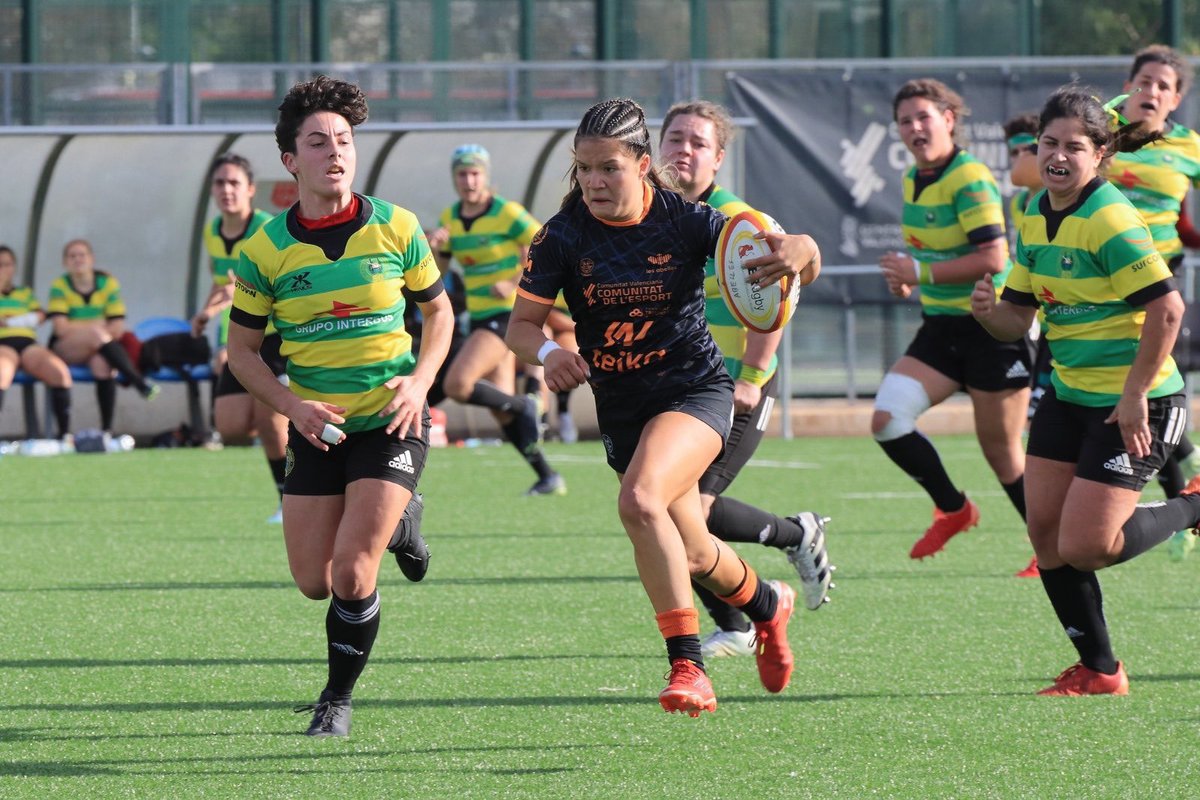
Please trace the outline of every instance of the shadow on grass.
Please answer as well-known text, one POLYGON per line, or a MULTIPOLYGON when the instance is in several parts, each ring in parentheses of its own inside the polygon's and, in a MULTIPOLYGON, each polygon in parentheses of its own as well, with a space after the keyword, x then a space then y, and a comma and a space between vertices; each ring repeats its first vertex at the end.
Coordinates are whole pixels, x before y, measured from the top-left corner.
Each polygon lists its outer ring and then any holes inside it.
MULTIPOLYGON (((657 705, 655 694, 637 691, 628 695, 606 694, 579 696, 462 697, 444 698, 355 698, 354 708, 390 709, 400 711, 408 709, 485 708, 541 708, 626 706, 657 705)), ((7 704, 1 708, 10 711, 63 712, 128 714, 133 713, 230 711, 235 712, 292 710, 293 704, 270 700, 215 701, 192 701, 164 700, 121 703, 91 703, 7 704)), ((961 690, 934 692, 866 692, 778 695, 720 695, 719 702, 729 704, 806 704, 870 700, 915 700, 951 697, 993 697, 1026 696, 1027 692, 1013 692, 961 690)), ((310 702, 308 698, 300 698, 299 702, 310 702)))
MULTIPOLYGON (((0 763, 0 777, 84 777, 143 774, 147 771, 136 769, 138 765, 148 765, 151 774, 162 775, 161 765, 213 764, 232 763, 311 762, 315 759, 361 759, 378 758, 395 759, 401 756, 436 756, 446 754, 547 752, 552 751, 612 749, 612 744, 599 744, 407 748, 382 751, 332 751, 253 755, 154 757, 126 759, 105 759, 83 762, 14 762, 0 763)), ((473 766, 463 770, 474 773, 481 771, 499 775, 534 775, 573 772, 574 767, 515 768, 493 767, 480 769, 473 766)), ((262 770, 229 770, 203 769, 192 771, 207 774, 255 774, 262 770)), ((413 771, 410 766, 382 769, 364 769, 356 763, 355 772, 390 772, 413 771)), ((312 743, 319 747, 330 740, 313 740, 296 733, 286 735, 300 742, 312 743)), ((307 772, 289 767, 287 771, 291 774, 307 772)), ((248 733, 244 736, 262 737, 262 733, 248 733)))
MULTIPOLYGON (((0 594, 26 593, 31 591, 46 592, 112 592, 135 591, 176 591, 285 590, 296 591, 294 584, 287 581, 203 581, 195 582, 138 582, 14 588, 0 588, 0 594)), ((430 578, 423 581, 422 586, 513 586, 536 585, 621 584, 635 583, 639 581, 635 574, 611 576, 507 576, 430 578)), ((400 577, 378 581, 379 586, 409 586, 409 582, 400 577)))
MULTIPOLYGON (((164 658, 138 659, 57 658, 0 659, 0 669, 14 669, 63 668, 72 669, 89 668, 197 667, 288 666, 321 665, 325 660, 310 657, 278 658, 249 657, 243 658, 164 658)), ((427 665, 461 665, 487 663, 558 661, 637 660, 656 661, 659 657, 652 654, 605 654, 520 654, 489 656, 395 656, 373 655, 370 664, 427 665)))

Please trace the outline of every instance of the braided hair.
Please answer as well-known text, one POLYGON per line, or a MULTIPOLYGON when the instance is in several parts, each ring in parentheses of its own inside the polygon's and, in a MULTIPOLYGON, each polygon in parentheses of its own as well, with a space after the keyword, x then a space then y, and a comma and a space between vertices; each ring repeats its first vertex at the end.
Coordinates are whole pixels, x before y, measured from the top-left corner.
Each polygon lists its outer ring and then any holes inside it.
MULTIPOLYGON (((635 159, 652 155, 650 134, 646 122, 644 111, 638 103, 628 98, 617 98, 603 101, 592 106, 584 115, 577 129, 574 139, 574 147, 583 139, 606 139, 618 142, 622 151, 635 159)), ((578 183, 574 162, 568 176, 570 189, 561 204, 565 207, 582 196, 582 190, 578 183)), ((647 178, 657 189, 670 188, 651 162, 647 178)))

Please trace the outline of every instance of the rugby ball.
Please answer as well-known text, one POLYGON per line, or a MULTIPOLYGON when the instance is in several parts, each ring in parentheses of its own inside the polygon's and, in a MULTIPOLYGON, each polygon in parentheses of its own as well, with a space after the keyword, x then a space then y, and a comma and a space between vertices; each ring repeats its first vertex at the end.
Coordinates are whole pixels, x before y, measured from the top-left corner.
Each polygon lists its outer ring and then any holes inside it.
POLYGON ((765 240, 755 238, 756 234, 768 230, 783 233, 781 226, 770 216, 754 210, 746 210, 734 216, 727 221, 719 237, 716 253, 716 278, 723 301, 740 323, 750 330, 762 333, 776 331, 788 322, 795 310, 800 295, 800 283, 798 277, 788 276, 767 287, 760 287, 748 280, 744 262, 770 253, 771 249, 765 240))

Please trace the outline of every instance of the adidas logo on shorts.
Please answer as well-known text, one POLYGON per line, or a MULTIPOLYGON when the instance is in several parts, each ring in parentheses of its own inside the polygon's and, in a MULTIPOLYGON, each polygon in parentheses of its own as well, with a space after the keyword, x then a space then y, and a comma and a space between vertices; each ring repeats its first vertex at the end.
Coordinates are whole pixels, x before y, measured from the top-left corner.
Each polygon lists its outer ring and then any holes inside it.
POLYGON ((414 471, 411 455, 409 451, 403 451, 398 455, 393 457, 388 463, 388 467, 408 473, 412 474, 414 471))
POLYGON ((1017 361, 1008 370, 1005 376, 1007 379, 1024 378, 1028 378, 1030 374, 1029 374, 1028 370, 1022 362, 1017 361))
POLYGON ((1120 474, 1132 476, 1133 470, 1127 453, 1123 453, 1106 461, 1102 466, 1106 469, 1120 474))

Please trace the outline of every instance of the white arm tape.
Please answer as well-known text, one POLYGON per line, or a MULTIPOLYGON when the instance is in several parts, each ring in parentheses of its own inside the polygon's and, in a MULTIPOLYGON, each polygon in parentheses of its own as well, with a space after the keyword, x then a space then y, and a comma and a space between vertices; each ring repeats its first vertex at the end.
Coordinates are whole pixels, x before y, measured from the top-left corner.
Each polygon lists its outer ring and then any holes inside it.
POLYGON ((322 432, 319 438, 324 442, 328 444, 335 445, 339 442, 343 434, 342 430, 330 423, 326 423, 322 432))
POLYGON ((537 354, 538 361, 544 365, 546 357, 552 352, 562 348, 554 340, 548 339, 540 348, 537 354))

